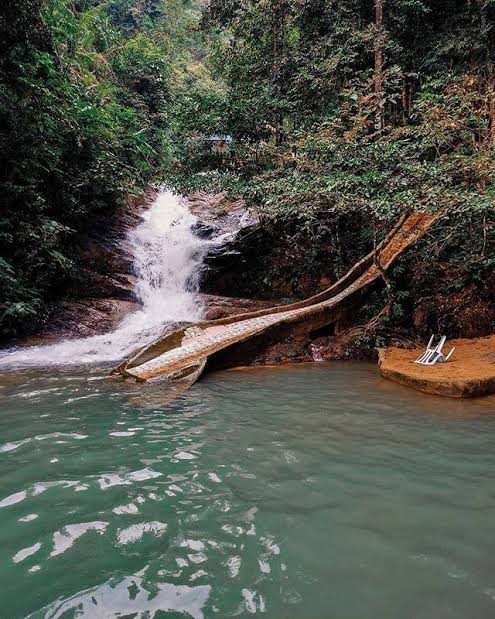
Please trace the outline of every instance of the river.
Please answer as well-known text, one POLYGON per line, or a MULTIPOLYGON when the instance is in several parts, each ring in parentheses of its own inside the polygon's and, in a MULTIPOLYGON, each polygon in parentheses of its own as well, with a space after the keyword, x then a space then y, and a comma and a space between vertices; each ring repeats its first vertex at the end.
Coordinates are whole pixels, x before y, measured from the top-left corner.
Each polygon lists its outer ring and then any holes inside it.
POLYGON ((125 320, 112 334, 45 347, 7 351, 0 360, 0 618, 37 618, 222 618, 259 614, 271 619, 388 619, 493 618, 495 611, 495 400, 454 401, 423 395, 382 380, 373 364, 329 363, 241 370, 211 374, 174 400, 164 384, 135 385, 108 378, 106 365, 152 337, 169 322, 199 317, 196 275, 205 243, 190 234, 194 221, 169 194, 145 219, 135 235, 137 272, 143 309, 125 320))
POLYGON ((168 403, 161 385, 141 387, 110 381, 97 372, 67 371, 53 375, 29 369, 3 379, 0 400, 0 546, 1 616, 6 618, 133 617, 229 617, 258 613, 271 618, 385 618, 493 617, 495 609, 495 492, 495 422, 489 401, 449 401, 419 394, 381 380, 372 364, 321 363, 311 365, 224 372, 210 375, 176 400, 168 403))

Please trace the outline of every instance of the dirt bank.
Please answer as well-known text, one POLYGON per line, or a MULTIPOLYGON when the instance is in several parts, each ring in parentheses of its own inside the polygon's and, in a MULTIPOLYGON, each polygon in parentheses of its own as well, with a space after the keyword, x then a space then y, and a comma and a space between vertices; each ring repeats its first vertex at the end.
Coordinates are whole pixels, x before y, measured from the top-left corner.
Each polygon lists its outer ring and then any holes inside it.
POLYGON ((388 348, 379 350, 379 368, 382 376, 403 385, 431 394, 460 398, 475 397, 495 393, 495 334, 484 338, 474 339, 460 339, 448 341, 446 350, 453 346, 457 347, 448 363, 425 366, 414 364, 414 360, 422 353, 421 349, 407 350, 395 348, 388 348))

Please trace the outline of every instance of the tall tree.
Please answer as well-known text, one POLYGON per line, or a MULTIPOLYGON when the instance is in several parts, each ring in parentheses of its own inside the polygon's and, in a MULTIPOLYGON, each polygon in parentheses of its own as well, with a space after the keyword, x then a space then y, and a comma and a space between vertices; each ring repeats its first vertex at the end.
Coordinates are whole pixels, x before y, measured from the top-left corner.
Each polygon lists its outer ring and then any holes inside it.
POLYGON ((375 120, 374 127, 376 133, 380 133, 384 127, 384 104, 383 81, 384 49, 383 5, 383 0, 375 0, 375 31, 374 54, 374 83, 375 105, 375 120))

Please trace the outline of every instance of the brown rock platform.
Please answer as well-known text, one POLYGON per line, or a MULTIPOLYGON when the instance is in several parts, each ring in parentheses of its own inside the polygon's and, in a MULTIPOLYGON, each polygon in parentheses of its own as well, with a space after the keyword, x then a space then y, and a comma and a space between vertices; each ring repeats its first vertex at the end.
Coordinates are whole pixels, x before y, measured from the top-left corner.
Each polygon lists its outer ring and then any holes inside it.
POLYGON ((419 349, 408 350, 395 348, 379 349, 379 369, 382 376, 400 384, 411 387, 423 392, 447 397, 462 398, 476 397, 495 393, 495 335, 482 338, 449 340, 445 348, 448 352, 453 345, 457 348, 448 362, 431 366, 414 365, 414 361, 424 349, 419 349))

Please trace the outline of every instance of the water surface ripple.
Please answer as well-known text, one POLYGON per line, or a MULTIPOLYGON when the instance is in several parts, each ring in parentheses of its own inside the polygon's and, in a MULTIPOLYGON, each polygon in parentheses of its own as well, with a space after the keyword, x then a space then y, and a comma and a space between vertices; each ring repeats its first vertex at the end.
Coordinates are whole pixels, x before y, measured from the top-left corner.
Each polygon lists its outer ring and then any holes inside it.
POLYGON ((109 381, 95 371, 46 374, 29 370, 0 376, 0 618, 25 618, 221 618, 259 614, 275 619, 491 618, 495 616, 495 433, 495 399, 461 402, 420 395, 379 379, 375 366, 337 363, 219 373, 209 376, 173 402, 163 386, 138 386, 109 381))

